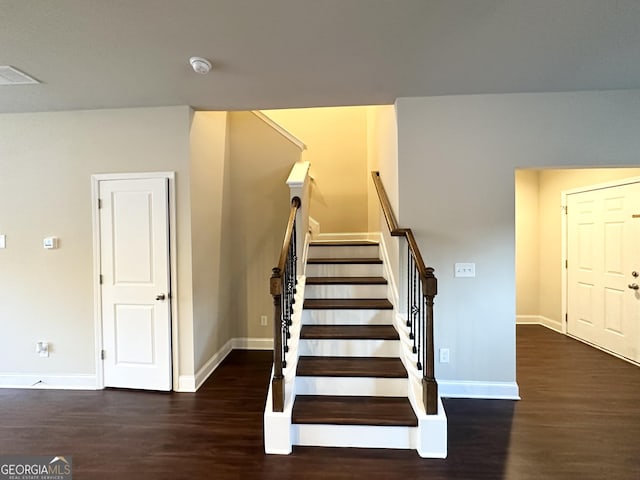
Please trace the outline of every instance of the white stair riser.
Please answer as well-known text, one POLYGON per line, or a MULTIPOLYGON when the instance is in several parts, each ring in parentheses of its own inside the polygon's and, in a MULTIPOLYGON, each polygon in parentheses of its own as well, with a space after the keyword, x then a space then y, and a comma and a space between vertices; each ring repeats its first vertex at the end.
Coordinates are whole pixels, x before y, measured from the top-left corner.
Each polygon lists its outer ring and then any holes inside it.
POLYGON ((361 309, 317 309, 305 309, 302 313, 302 323, 306 325, 378 325, 383 324, 388 325, 393 323, 393 310, 361 309))
POLYGON ((292 424, 292 441, 293 445, 310 446, 376 448, 409 449, 416 449, 417 427, 362 426, 356 425, 292 424))
POLYGON ((363 285, 344 284, 340 285, 306 285, 305 290, 305 298, 387 298, 387 293, 388 285, 370 284, 363 285))
POLYGON ((383 378, 361 377, 304 377, 298 376, 296 379, 296 395, 338 395, 361 396, 381 396, 402 397, 408 395, 408 380, 405 378, 383 378))
POLYGON ((395 357, 399 356, 400 350, 400 342, 392 340, 346 340, 324 339, 320 340, 312 339, 301 339, 299 343, 299 355, 304 356, 322 356, 371 357, 395 357))
POLYGON ((308 258, 379 258, 379 247, 376 245, 370 245, 368 246, 310 246, 309 249, 308 258))
POLYGON ((360 277, 369 276, 383 276, 383 269, 382 264, 307 264, 306 269, 306 276, 311 277, 349 276, 356 276, 360 277))

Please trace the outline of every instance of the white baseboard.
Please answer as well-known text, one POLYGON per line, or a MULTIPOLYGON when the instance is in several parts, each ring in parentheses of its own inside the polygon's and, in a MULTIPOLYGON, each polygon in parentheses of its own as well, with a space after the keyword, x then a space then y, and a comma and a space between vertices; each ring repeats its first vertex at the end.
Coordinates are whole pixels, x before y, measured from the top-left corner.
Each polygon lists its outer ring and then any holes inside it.
POLYGON ((217 352, 196 372, 195 379, 195 390, 198 390, 206 380, 215 370, 231 351, 233 347, 234 338, 226 342, 224 346, 217 352))
POLYGON ((233 349, 260 350, 273 350, 273 338, 251 338, 243 337, 241 338, 233 338, 233 349))
POLYGON ((490 382, 470 381, 438 380, 438 392, 441 397, 450 398, 465 398, 488 399, 499 399, 520 400, 519 392, 519 388, 516 382, 490 382))
POLYGON ((180 375, 178 379, 178 387, 174 390, 177 392, 184 392, 186 393, 191 392, 195 392, 196 388, 195 375, 180 375))
MULTIPOLYGON (((97 378, 95 374, 89 375, 78 374, 72 375, 20 374, 0 373, 0 388, 37 389, 95 390, 99 389, 97 385, 97 378)), ((176 392, 196 392, 233 349, 273 350, 273 338, 232 338, 202 366, 195 375, 179 375, 176 392)))
POLYGON ((92 374, 57 375, 27 374, 0 374, 0 388, 40 389, 90 390, 94 390, 98 389, 96 375, 92 374))
POLYGON ((516 324, 524 325, 525 324, 532 324, 541 325, 546 327, 557 332, 564 333, 562 325, 562 322, 555 320, 539 315, 516 315, 516 324))

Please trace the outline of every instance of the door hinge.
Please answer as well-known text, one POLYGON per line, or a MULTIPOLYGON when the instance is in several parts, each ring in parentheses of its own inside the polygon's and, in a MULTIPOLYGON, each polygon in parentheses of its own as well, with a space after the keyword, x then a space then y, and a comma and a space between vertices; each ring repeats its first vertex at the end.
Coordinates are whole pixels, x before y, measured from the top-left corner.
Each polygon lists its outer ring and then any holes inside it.
POLYGON ((99 276, 99 282, 102 286, 103 282, 103 276, 101 273, 99 276))
POLYGON ((565 313, 565 322, 568 323, 568 313, 565 313))
POLYGON ((101 350, 100 356, 101 360, 104 360, 106 355, 106 354, 105 350, 101 350))
POLYGON ((568 259, 566 259, 565 262, 565 269, 568 269, 568 259))
POLYGON ((566 205, 561 207, 565 214, 568 214, 568 206, 566 205))
POLYGON ((102 200, 100 199, 98 199, 98 209, 101 209, 102 207, 102 200))

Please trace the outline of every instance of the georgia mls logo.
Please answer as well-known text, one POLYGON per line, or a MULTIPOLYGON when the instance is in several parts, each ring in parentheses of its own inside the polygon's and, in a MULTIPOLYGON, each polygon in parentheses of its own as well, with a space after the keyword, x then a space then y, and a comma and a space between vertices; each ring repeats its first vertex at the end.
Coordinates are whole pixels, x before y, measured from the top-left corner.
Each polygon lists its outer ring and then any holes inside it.
POLYGON ((72 458, 69 456, 4 456, 0 458, 0 480, 72 480, 72 458))

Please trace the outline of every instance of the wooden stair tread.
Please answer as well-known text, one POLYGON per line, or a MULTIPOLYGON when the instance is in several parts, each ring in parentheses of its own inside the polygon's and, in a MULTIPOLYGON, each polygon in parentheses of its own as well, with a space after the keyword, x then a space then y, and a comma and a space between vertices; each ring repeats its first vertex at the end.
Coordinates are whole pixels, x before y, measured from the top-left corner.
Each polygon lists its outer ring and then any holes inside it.
POLYGON ((328 247, 359 246, 379 246, 379 242, 371 241, 364 240, 362 241, 313 241, 309 243, 310 246, 319 247, 328 247))
POLYGON ((408 378, 407 371, 399 358, 383 357, 346 357, 324 356, 300 356, 297 367, 296 375, 300 376, 337 377, 363 377, 386 378, 408 378))
POLYGON ((384 310, 393 309, 393 305, 386 299, 371 299, 348 298, 344 299, 305 299, 303 308, 308 309, 382 309, 384 310))
POLYGON ((385 285, 389 282, 383 277, 307 277, 306 281, 306 285, 385 285))
POLYGON ((292 414, 292 424, 323 424, 346 425, 403 426, 413 427, 417 426, 417 419, 408 399, 401 397, 373 397, 351 396, 332 396, 300 395, 295 398, 292 414))
POLYGON ((359 258, 311 258, 307 259, 307 264, 381 264, 383 263, 381 259, 372 257, 368 258, 359 258))
POLYGON ((325 339, 348 340, 399 340, 399 334, 392 325, 303 325, 300 334, 300 339, 325 339))

